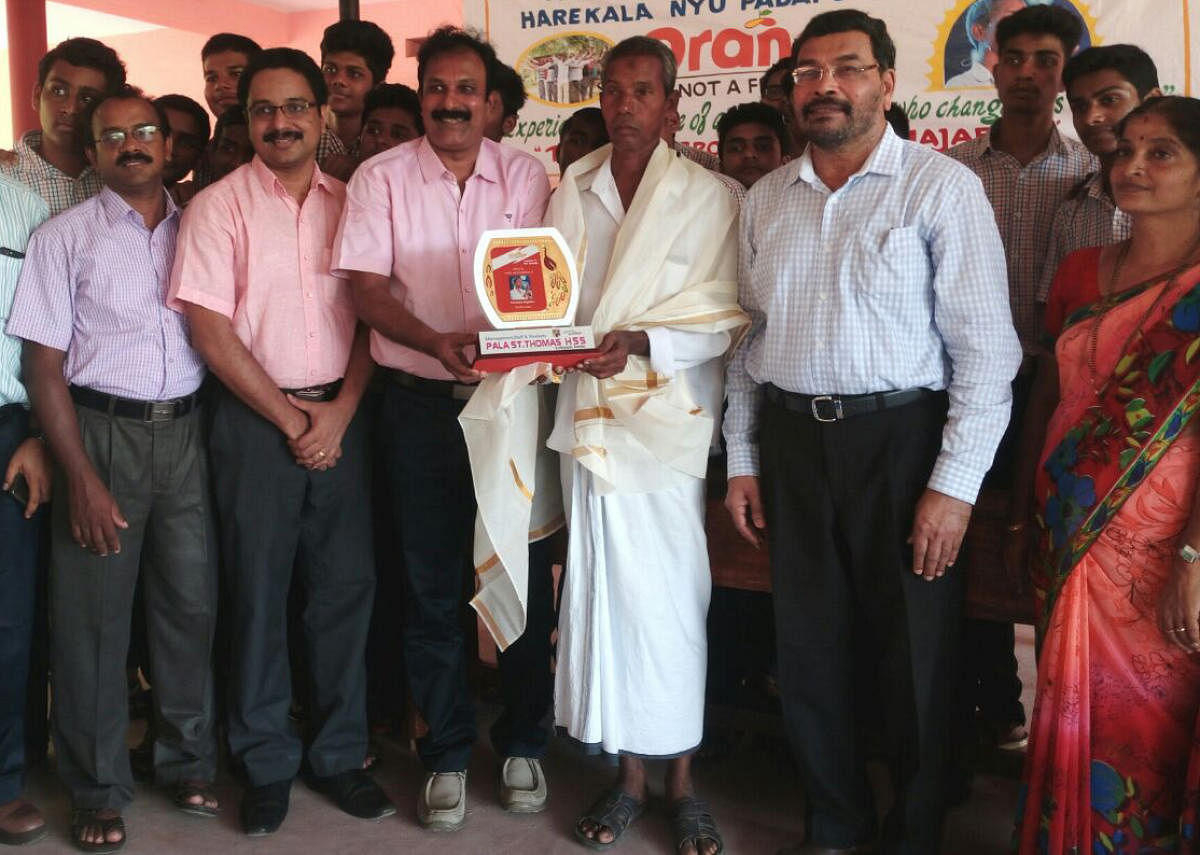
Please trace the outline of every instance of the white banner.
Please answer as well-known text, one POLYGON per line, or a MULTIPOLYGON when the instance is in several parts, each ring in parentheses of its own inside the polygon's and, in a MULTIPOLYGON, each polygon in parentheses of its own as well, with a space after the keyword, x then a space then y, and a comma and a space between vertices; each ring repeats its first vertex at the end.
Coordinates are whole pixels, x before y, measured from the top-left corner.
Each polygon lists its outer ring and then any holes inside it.
MULTIPOLYGON (((529 100, 509 141, 541 157, 552 174, 557 172, 552 159, 562 121, 578 108, 598 105, 599 60, 607 48, 626 37, 640 34, 662 39, 676 53, 683 127, 676 140, 716 152, 715 120, 733 104, 759 100, 758 79, 769 66, 790 52, 791 41, 815 14, 838 8, 858 8, 886 22, 897 49, 897 99, 911 118, 914 139, 941 150, 978 134, 998 118, 1000 106, 990 81, 990 58, 984 51, 989 32, 979 19, 999 16, 1029 2, 1053 2, 1071 10, 1086 24, 1081 47, 1122 42, 1140 45, 1155 59, 1164 91, 1188 95, 1197 90, 1197 71, 1191 60, 1191 32, 1200 19, 1187 0, 853 0, 653 0, 607 4, 573 0, 463 0, 465 23, 484 32, 502 59, 522 74, 529 100)), ((1062 130, 1073 134, 1064 96, 1057 104, 1062 130)))

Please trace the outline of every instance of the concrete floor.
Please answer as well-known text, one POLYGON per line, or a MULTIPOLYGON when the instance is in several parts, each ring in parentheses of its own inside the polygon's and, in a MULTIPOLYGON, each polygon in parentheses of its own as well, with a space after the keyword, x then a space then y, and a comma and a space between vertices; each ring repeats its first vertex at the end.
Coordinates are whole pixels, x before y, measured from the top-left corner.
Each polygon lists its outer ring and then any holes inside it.
MULTIPOLYGON (((237 822, 238 786, 226 775, 218 784, 224 810, 216 820, 199 819, 174 811, 164 793, 139 785, 135 801, 125 813, 129 839, 124 851, 133 855, 183 855, 253 853, 257 855, 367 855, 377 853, 491 855, 577 855, 583 851, 570 832, 579 813, 607 785, 612 771, 601 761, 583 758, 565 743, 555 741, 544 765, 552 794, 545 814, 523 817, 506 814, 497 806, 497 761, 485 738, 476 750, 468 782, 469 819, 463 831, 443 836, 422 831, 415 822, 415 804, 423 773, 415 756, 402 745, 387 744, 384 764, 375 777, 399 806, 398 815, 376 823, 352 819, 298 782, 294 788, 289 816, 280 832, 267 838, 250 839, 241 834, 237 822)), ((786 751, 775 739, 750 737, 726 757, 697 763, 698 792, 709 800, 725 839, 727 852, 733 855, 768 855, 803 836, 802 795, 786 751)), ((997 855, 1008 851, 1018 785, 1015 776, 979 775, 969 801, 951 814, 943 855, 997 855)), ((52 830, 49 837, 25 850, 32 855, 76 853, 68 840, 69 805, 65 792, 50 772, 41 769, 32 775, 29 794, 45 811, 52 830)), ((617 852, 671 854, 673 847, 667 818, 660 799, 627 833, 617 852)), ((1032 630, 1018 627, 1018 651, 1027 710, 1031 709, 1033 681, 1032 630)))

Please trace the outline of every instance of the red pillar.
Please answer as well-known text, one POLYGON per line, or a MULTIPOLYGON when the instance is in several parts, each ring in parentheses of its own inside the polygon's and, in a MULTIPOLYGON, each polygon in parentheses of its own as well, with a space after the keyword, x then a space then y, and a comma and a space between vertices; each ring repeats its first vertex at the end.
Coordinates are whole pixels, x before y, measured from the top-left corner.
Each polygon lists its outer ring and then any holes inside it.
POLYGON ((39 128, 38 115, 32 104, 32 92, 37 83, 37 63, 48 49, 47 40, 45 0, 6 0, 6 8, 12 120, 14 138, 18 138, 25 131, 39 128))

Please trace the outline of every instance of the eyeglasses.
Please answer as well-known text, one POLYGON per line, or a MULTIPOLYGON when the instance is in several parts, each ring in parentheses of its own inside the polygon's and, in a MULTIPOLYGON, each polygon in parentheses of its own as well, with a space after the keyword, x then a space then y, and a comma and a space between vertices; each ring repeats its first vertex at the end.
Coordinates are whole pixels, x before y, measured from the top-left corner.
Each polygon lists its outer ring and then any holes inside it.
POLYGON ((314 102, 300 99, 293 99, 277 105, 266 102, 259 102, 252 105, 247 109, 251 118, 259 120, 271 120, 277 111, 281 111, 287 117, 299 117, 318 105, 314 102))
POLYGON ((862 65, 840 64, 832 67, 828 66, 809 65, 795 68, 791 73, 794 82, 798 85, 811 85, 819 83, 828 73, 834 81, 842 83, 852 83, 858 81, 869 71, 879 68, 878 62, 868 65, 862 65))
POLYGON ((99 137, 94 140, 96 144, 101 144, 108 148, 117 148, 123 145, 129 137, 138 142, 146 143, 155 139, 157 135, 161 133, 161 126, 151 123, 145 123, 126 129, 109 129, 102 132, 99 137))

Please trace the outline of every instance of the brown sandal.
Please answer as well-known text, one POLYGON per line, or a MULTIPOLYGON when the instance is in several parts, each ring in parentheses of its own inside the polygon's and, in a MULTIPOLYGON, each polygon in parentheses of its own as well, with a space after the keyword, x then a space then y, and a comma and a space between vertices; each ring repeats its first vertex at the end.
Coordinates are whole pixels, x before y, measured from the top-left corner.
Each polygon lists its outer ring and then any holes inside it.
POLYGON ((82 851, 96 855, 107 855, 118 852, 124 847, 127 838, 123 817, 101 818, 97 816, 103 808, 77 808, 72 811, 71 828, 71 837, 73 845, 82 851), (83 840, 84 830, 90 827, 100 828, 102 839, 97 842, 83 840), (114 842, 107 839, 110 832, 115 830, 120 831, 122 839, 114 842))

